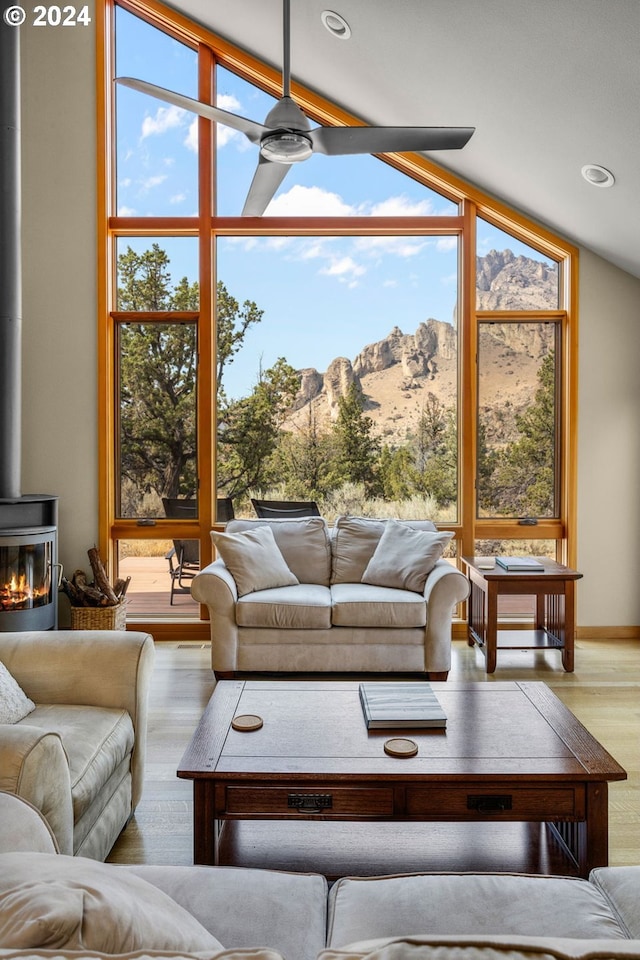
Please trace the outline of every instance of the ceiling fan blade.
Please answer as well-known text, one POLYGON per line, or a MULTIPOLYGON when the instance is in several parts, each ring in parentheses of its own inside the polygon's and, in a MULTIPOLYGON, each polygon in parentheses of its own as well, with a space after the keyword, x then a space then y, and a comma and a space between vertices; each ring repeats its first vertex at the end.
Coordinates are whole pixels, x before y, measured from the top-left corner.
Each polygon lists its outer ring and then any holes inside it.
POLYGON ((116 78, 116 82, 122 85, 165 101, 185 110, 193 112, 208 119, 225 125, 241 132, 246 135, 251 142, 259 145, 261 138, 271 129, 259 123, 202 102, 135 78, 122 77, 116 78))
POLYGON ((267 160, 260 155, 259 160, 241 216, 261 216, 281 184, 290 168, 291 164, 278 163, 267 160))
POLYGON ((318 127, 308 132, 315 151, 329 155, 366 154, 459 149, 464 147, 474 132, 475 127, 363 127, 318 127))

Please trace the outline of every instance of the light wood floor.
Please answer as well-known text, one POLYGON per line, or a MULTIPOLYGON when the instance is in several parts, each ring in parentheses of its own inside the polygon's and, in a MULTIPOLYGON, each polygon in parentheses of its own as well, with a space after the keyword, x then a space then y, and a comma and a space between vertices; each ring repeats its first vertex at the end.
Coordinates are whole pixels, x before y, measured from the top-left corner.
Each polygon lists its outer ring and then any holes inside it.
MULTIPOLYGON (((628 780, 609 785, 610 831, 610 865, 640 864, 640 642, 622 640, 600 641, 589 640, 576 643, 576 671, 570 675, 561 669, 559 653, 550 651, 505 651, 498 655, 498 670, 490 677, 485 676, 482 655, 463 641, 455 641, 450 679, 471 680, 541 680, 547 683, 581 721, 627 771, 628 780)), ((156 660, 152 682, 146 775, 142 799, 136 812, 111 853, 110 862, 187 865, 192 863, 192 783, 175 777, 180 759, 214 687, 208 646, 162 642, 156 645, 156 660)))

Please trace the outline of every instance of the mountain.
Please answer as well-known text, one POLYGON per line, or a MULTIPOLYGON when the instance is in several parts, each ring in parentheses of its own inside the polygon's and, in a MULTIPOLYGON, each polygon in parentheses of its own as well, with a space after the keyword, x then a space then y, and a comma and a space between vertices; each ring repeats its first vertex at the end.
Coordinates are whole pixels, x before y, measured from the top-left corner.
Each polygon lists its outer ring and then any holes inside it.
MULTIPOLYGON (((334 358, 324 374, 311 367, 300 370, 301 386, 288 422, 288 428, 304 427, 312 410, 318 423, 335 420, 338 412, 339 400, 355 382, 364 395, 366 413, 373 420, 375 432, 390 443, 401 442, 419 419, 422 408, 430 392, 446 407, 452 407, 456 401, 457 361, 456 311, 452 323, 430 318, 420 323, 414 333, 404 333, 397 324, 383 340, 366 345, 353 360, 343 357, 334 358)), ((493 323, 481 324, 479 340, 479 402, 488 441, 500 445, 513 437, 516 414, 528 405, 536 388, 540 361, 553 346, 553 324, 493 323)), ((505 251, 493 251, 478 259, 476 272, 479 309, 485 311, 508 310, 536 310, 557 308, 558 277, 556 267, 505 251)))

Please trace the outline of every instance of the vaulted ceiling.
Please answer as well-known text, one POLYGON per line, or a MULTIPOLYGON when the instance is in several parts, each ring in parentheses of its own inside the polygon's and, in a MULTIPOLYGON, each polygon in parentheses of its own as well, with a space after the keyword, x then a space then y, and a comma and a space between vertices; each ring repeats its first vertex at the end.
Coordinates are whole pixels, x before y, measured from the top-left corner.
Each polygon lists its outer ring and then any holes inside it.
MULTIPOLYGON (((293 78, 371 124, 476 126, 476 132, 464 150, 429 154, 431 159, 471 183, 635 275, 640 277, 640 0, 338 0, 291 0, 291 67, 293 78), (585 164, 601 164, 615 175, 615 186, 605 189, 586 183, 580 172, 585 164), (322 26, 321 13, 328 8, 344 17, 352 30, 349 40, 336 39, 322 26)), ((170 0, 173 7, 273 66, 282 67, 282 0, 170 0)))

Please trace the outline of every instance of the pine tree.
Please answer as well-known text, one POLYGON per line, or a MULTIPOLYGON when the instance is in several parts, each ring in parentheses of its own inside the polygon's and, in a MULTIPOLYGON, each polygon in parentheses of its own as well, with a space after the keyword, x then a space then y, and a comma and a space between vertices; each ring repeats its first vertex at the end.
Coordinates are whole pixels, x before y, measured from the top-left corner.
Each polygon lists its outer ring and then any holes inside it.
POLYGON ((490 480, 493 502, 500 504, 500 513, 509 516, 553 517, 556 513, 555 492, 556 418, 556 376, 555 353, 551 350, 543 359, 538 372, 538 384, 532 404, 516 417, 516 425, 521 436, 496 457, 496 465, 490 480))
POLYGON ((338 486, 342 482, 347 481, 364 483, 368 496, 374 495, 379 489, 376 471, 380 450, 380 442, 373 434, 373 420, 364 413, 365 401, 359 386, 353 381, 344 396, 340 397, 338 403, 338 416, 333 428, 333 435, 336 453, 334 468, 334 485, 338 486))

